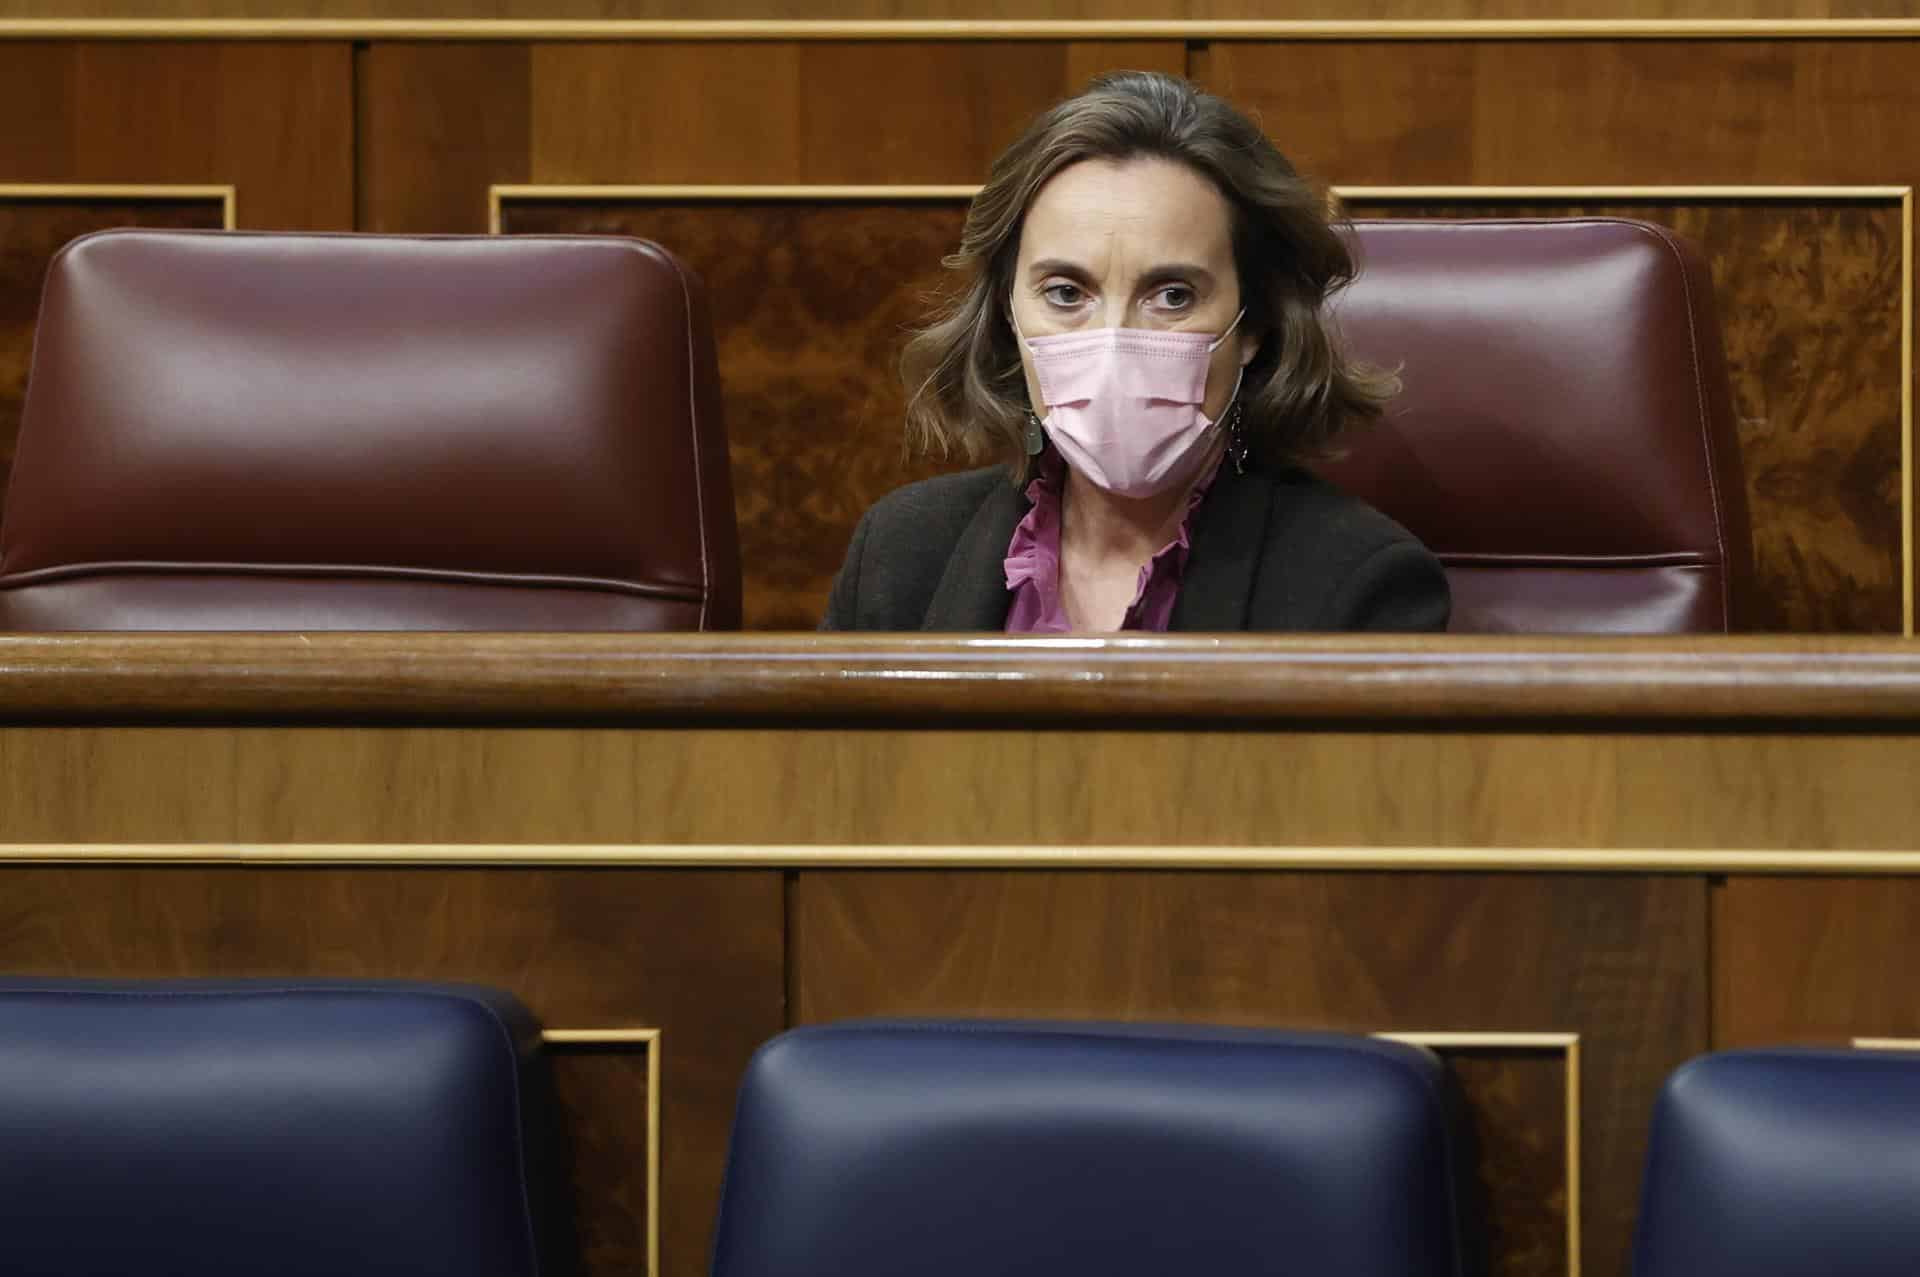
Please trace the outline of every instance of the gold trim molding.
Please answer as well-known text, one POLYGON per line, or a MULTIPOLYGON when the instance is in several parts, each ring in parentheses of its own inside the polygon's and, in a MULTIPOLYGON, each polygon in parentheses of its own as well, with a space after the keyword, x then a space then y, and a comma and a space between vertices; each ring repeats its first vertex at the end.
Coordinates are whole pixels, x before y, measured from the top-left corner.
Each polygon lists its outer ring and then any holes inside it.
POLYGON ((230 184, 138 184, 0 183, 0 201, 25 200, 99 200, 133 202, 162 201, 192 202, 217 200, 221 203, 223 229, 232 230, 237 228, 237 188, 230 184))
POLYGON ((590 201, 673 202, 832 202, 837 201, 930 202, 971 200, 979 191, 979 184, 933 185, 891 184, 845 185, 823 184, 797 185, 771 184, 494 184, 488 187, 488 233, 501 234, 503 205, 507 201, 540 202, 590 201))
POLYGON ((694 20, 342 19, 0 19, 0 40, 356 40, 427 41, 454 40, 734 42, 839 40, 878 41, 968 41, 1009 40, 1166 41, 1817 40, 1920 39, 1920 18, 1788 19, 1259 20, 694 20))
MULTIPOLYGON (((1462 202, 1593 201, 1717 201, 1774 202, 1799 201, 1898 202, 1902 218, 1901 271, 1900 495, 1902 635, 1915 636, 1915 517, 1913 487, 1914 345, 1913 186, 1889 185, 1767 185, 1332 186, 1328 194, 1337 201, 1414 202, 1455 200, 1462 202)), ((672 185, 581 185, 495 184, 488 189, 488 232, 501 234, 505 201, 581 201, 594 200, 646 202, 765 201, 968 201, 979 191, 978 185, 672 185)))
POLYGON ((1565 1168, 1567 1203, 1566 1239, 1568 1256, 1567 1277, 1581 1277, 1581 1155, 1582 1099, 1580 1034, 1567 1032, 1506 1032, 1398 1031, 1374 1033, 1373 1037, 1425 1047, 1435 1051, 1517 1051, 1558 1053, 1564 1060, 1565 1168))
POLYGON ((644 1049, 647 1057, 646 1138, 645 1178, 647 1198, 645 1252, 647 1277, 659 1277, 660 1141, 662 1031, 658 1028, 563 1028, 543 1030, 541 1037, 544 1044, 562 1051, 580 1051, 591 1048, 644 1049))
POLYGON ((1640 200, 1655 201, 1714 200, 1772 202, 1812 200, 1849 201, 1910 200, 1912 186, 1886 185, 1470 185, 1390 186, 1338 185, 1330 189, 1340 199, 1403 202, 1435 200, 1485 201, 1580 200, 1640 200))
POLYGON ((1864 1037, 1856 1037, 1851 1040, 1851 1048, 1860 1050, 1920 1052, 1920 1038, 1864 1037))
POLYGON ((1920 876, 1920 850, 1572 848, 1515 847, 1153 846, 647 844, 76 843, 0 843, 0 866, 135 864, 226 866, 506 867, 1069 870, 1238 870, 1503 873, 1816 875, 1821 876, 1920 876))

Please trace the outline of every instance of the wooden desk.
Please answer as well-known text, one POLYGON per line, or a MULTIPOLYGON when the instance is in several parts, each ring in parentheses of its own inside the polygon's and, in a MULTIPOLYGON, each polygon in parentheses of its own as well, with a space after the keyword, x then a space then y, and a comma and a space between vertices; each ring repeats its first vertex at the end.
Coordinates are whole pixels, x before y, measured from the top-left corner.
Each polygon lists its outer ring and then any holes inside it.
POLYGON ((0 971, 103 976, 320 974, 471 979, 513 989, 557 1032, 585 1233, 595 1273, 640 1272, 657 1222, 659 1268, 677 1277, 702 1273, 735 1084, 752 1049, 787 1024, 868 1014, 1037 1015, 1193 1019, 1413 1034, 1449 1056, 1473 1103, 1501 1273, 1624 1272, 1648 1116, 1661 1079, 1688 1056, 1719 1045, 1920 1036, 1920 1002, 1909 996, 1920 912, 1920 647, 1891 641, 1656 641, 473 636, 186 636, 0 637, 0 971))

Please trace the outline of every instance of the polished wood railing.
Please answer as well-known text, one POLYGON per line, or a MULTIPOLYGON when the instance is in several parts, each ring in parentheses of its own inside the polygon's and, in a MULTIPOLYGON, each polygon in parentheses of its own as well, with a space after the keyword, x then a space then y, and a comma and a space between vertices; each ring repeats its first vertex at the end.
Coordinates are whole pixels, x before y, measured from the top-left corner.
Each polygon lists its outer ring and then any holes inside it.
POLYGON ((1648 722, 1719 721, 1920 722, 1920 646, 1895 638, 1173 637, 1167 636, 1026 638, 899 635, 518 635, 313 633, 0 636, 0 721, 250 719, 389 721, 420 718, 592 722, 723 719, 915 722, 932 717, 1016 725, 1025 721, 1209 721, 1239 725, 1331 718, 1386 723, 1442 718, 1648 722))

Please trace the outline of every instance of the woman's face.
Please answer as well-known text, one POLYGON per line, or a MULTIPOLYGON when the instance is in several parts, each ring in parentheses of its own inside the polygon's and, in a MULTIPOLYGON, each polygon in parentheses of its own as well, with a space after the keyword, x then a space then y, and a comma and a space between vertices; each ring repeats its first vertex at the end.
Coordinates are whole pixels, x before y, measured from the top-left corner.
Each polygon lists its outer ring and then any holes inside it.
MULTIPOLYGON (((1241 305, 1231 241, 1230 211, 1225 199, 1211 183, 1179 162, 1143 156, 1122 161, 1085 160, 1060 171, 1043 186, 1028 209, 1022 231, 1010 303, 1020 333, 1028 338, 1092 329, 1129 327, 1220 335, 1232 323, 1241 305)), ((1243 321, 1212 354, 1204 412, 1215 421, 1225 411, 1240 369, 1258 353, 1259 336, 1243 321)), ((1031 404, 1045 416, 1031 354, 1020 345, 1031 404)))

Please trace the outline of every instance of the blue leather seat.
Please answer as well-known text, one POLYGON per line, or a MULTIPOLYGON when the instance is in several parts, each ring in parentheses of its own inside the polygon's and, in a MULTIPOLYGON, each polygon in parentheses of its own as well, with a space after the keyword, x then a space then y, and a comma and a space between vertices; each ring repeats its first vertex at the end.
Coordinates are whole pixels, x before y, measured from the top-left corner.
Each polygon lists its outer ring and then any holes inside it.
POLYGON ((1726 1052, 1691 1061, 1670 1078, 1655 1111, 1633 1269, 1638 1277, 1907 1277, 1920 1272, 1920 1053, 1779 1049, 1726 1052))
POLYGON ((1340 1035, 1161 1026, 919 1021, 857 1022, 792 1031, 765 1045, 750 1066, 741 1093, 717 1231, 713 1277, 980 1277, 1164 1277, 1168 1274, 1338 1273, 1345 1277, 1435 1277, 1465 1270, 1465 1193, 1445 1071, 1433 1055, 1413 1047, 1340 1035))
POLYGON ((539 1031, 524 1009, 503 993, 468 986, 329 982, 113 982, 0 979, 0 1269, 13 1277, 143 1274, 275 1274, 280 1277, 458 1274, 462 1277, 517 1277, 556 1270, 546 1262, 566 1244, 554 1182, 539 1031))

